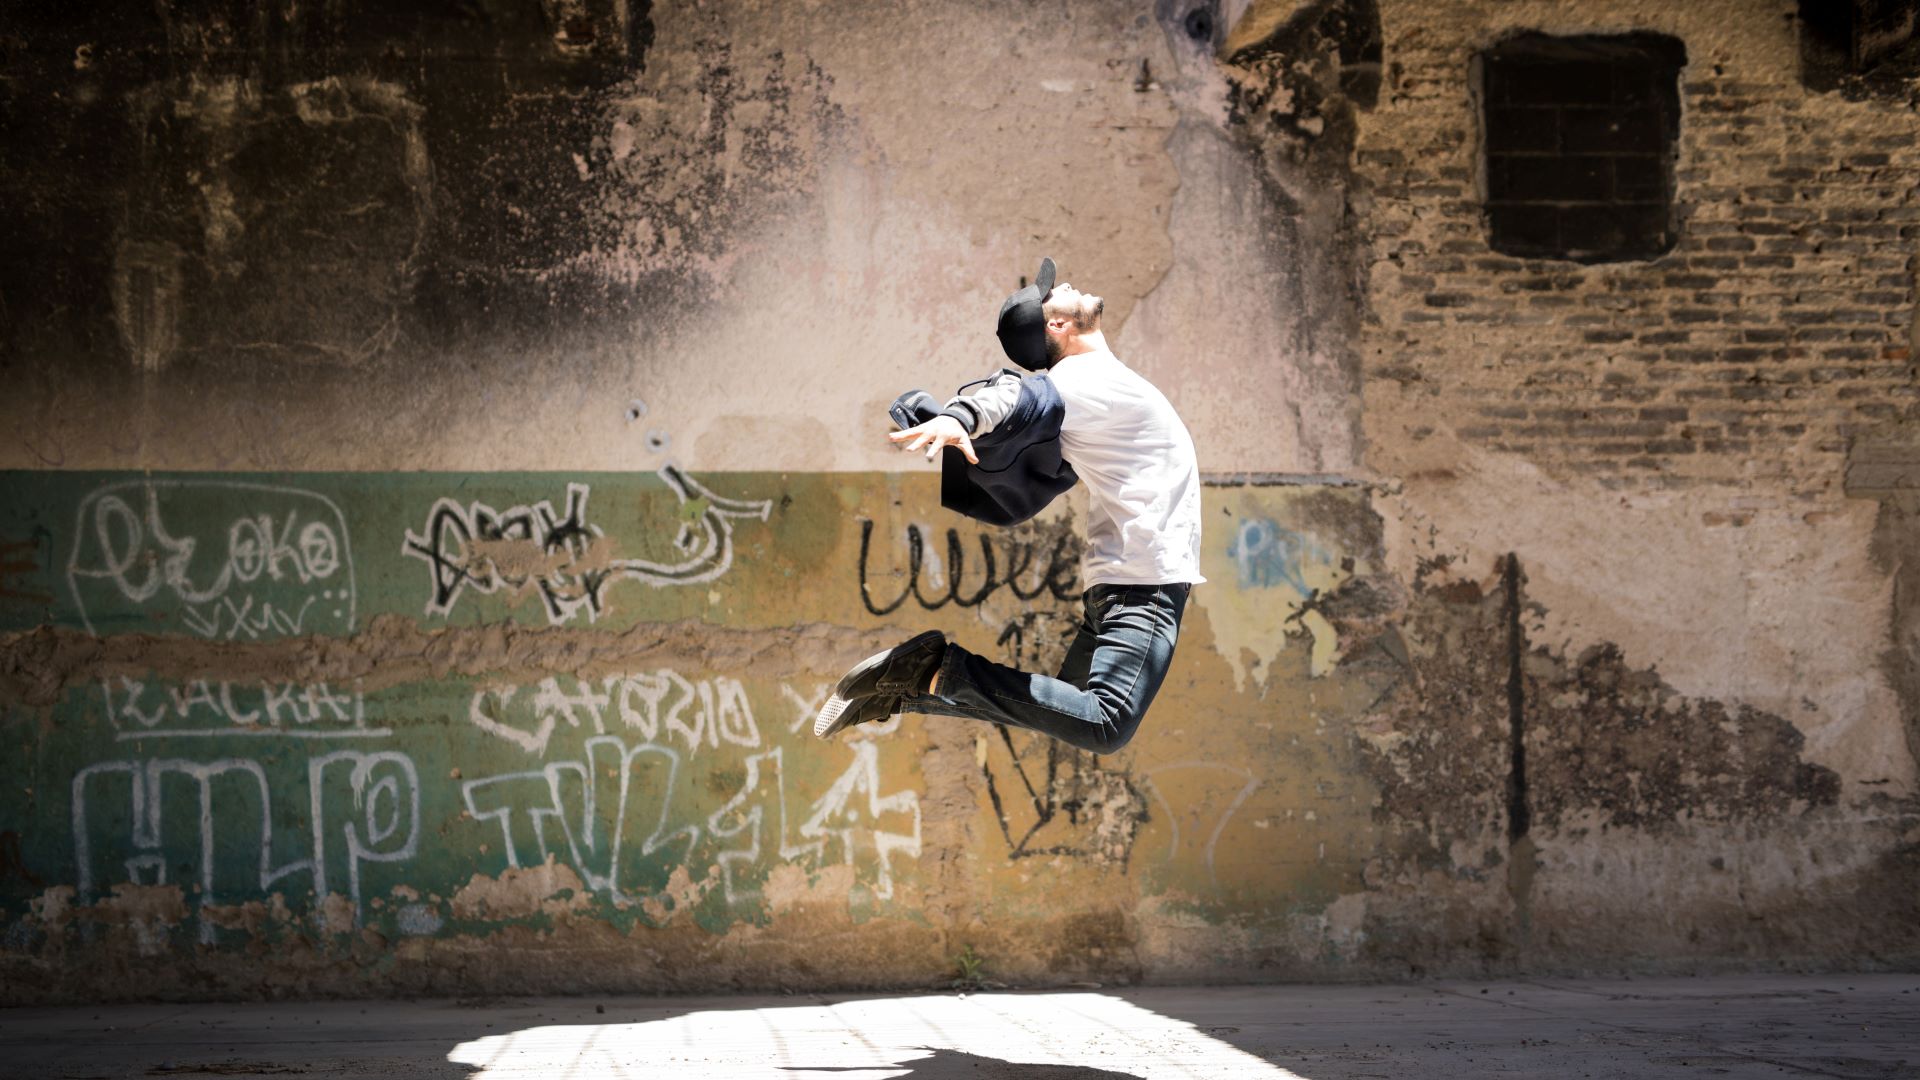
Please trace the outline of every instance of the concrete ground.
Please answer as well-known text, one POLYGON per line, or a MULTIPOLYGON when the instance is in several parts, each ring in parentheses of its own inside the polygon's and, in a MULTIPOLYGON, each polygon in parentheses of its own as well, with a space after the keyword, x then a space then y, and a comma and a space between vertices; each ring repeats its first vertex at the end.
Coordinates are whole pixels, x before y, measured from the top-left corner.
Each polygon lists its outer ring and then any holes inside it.
POLYGON ((1521 981, 1380 986, 1288 986, 1108 989, 960 994, 626 998, 114 1006, 0 1010, 0 1075, 52 1078, 181 1076, 731 1078, 887 1080, 1115 1080, 1145 1078, 1605 1077, 1920 1077, 1920 974, 1521 981))

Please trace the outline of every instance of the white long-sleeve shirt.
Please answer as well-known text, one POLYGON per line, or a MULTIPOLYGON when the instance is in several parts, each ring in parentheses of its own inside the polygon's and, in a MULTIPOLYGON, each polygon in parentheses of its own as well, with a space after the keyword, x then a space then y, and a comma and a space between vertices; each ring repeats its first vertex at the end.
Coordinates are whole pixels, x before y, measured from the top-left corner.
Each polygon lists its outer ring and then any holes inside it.
MULTIPOLYGON (((1197 460, 1189 432, 1163 393, 1106 349, 1064 357, 1046 372, 1066 405, 1061 434, 1062 455, 1088 488, 1089 514, 1082 578, 1086 585, 1200 583, 1201 501, 1197 460)), ((1020 376, 1002 372, 972 394, 958 399, 979 416, 973 435, 984 435, 1005 418, 1019 397, 1020 376)))

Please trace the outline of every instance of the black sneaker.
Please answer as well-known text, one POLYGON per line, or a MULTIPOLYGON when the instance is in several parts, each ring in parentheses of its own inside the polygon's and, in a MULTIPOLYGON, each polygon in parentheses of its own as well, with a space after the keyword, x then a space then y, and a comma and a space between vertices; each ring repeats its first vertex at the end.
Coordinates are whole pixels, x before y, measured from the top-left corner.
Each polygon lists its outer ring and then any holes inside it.
POLYGON ((904 695, 922 692, 944 655, 945 639, 941 631, 927 631, 900 645, 868 658, 848 671, 841 679, 818 715, 813 729, 816 736, 826 737, 852 724, 886 718, 898 705, 898 699, 904 695), (851 707, 868 703, 870 699, 890 699, 894 699, 884 715, 876 715, 868 708, 851 707))

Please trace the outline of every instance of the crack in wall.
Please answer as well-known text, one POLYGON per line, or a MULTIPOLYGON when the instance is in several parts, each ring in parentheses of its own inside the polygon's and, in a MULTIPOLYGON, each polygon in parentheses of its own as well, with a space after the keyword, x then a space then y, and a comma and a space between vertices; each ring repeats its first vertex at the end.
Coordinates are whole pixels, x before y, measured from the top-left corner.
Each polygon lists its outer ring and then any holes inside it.
POLYGON ((1525 632, 1521 622, 1521 592, 1524 582, 1516 553, 1508 553, 1502 572, 1505 600, 1503 612, 1507 627, 1507 652, 1508 670, 1506 688, 1510 730, 1510 767, 1507 789, 1507 835, 1510 844, 1517 844, 1529 834, 1530 821, 1526 768, 1525 697, 1521 662, 1526 650, 1525 632))
POLYGON ((1509 729, 1509 770, 1507 784, 1507 889, 1514 908, 1517 937, 1524 943, 1532 924, 1531 898, 1535 864, 1535 846, 1530 836, 1531 817, 1527 770, 1526 705, 1523 660, 1528 650, 1522 621, 1524 576, 1516 553, 1508 552, 1502 569, 1503 587, 1503 615, 1507 631, 1507 698, 1509 729))
POLYGON ((835 676, 845 670, 846 658, 879 650, 898 635, 889 629, 857 629, 820 623, 762 629, 718 627, 695 620, 641 624, 625 630, 568 629, 504 623, 429 630, 402 616, 379 616, 360 633, 346 638, 305 637, 263 642, 209 642, 177 636, 118 634, 102 637, 77 630, 51 626, 0 636, 0 702, 37 708, 56 704, 65 690, 110 677, 352 684, 363 691, 459 676, 520 683, 559 673, 590 679, 651 667, 715 670, 750 669, 762 677, 835 676))

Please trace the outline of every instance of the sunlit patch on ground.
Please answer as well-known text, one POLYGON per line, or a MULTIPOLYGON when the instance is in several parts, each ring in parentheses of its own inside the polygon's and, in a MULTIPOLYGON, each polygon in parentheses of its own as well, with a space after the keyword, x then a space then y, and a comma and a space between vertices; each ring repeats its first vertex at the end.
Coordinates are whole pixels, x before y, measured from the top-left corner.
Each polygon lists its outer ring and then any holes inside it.
POLYGON ((1018 1077, 1022 1080, 1116 1080, 1142 1076, 1241 1077, 1281 1080, 1298 1076, 1182 1022, 1100 992, 855 998, 832 1003, 773 1008, 707 1009, 658 1020, 532 1027, 461 1043, 447 1055, 452 1063, 477 1067, 476 1077, 761 1077, 814 1080, 831 1077, 867 1080, 1018 1077))

